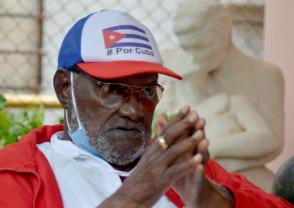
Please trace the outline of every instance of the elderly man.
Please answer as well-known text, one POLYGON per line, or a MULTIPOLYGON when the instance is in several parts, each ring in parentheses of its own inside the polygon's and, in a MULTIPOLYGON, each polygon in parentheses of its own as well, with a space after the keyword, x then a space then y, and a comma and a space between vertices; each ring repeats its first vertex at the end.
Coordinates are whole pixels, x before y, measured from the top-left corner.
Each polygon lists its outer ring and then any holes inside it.
POLYGON ((150 142, 151 122, 155 108, 163 92, 163 88, 157 82, 158 74, 164 74, 178 79, 182 77, 163 66, 156 44, 149 30, 128 14, 118 11, 108 10, 91 14, 78 21, 70 30, 65 37, 59 53, 58 68, 54 78, 54 85, 57 96, 65 111, 65 125, 45 126, 32 131, 18 142, 0 151, 0 207, 102 207, 155 207, 159 208, 180 207, 197 207, 201 208, 220 207, 292 207, 288 203, 262 191, 238 175, 231 175, 213 161, 209 159, 204 129, 205 122, 187 107, 183 107, 174 120, 168 121, 162 114, 158 121, 158 136, 154 142, 150 142))

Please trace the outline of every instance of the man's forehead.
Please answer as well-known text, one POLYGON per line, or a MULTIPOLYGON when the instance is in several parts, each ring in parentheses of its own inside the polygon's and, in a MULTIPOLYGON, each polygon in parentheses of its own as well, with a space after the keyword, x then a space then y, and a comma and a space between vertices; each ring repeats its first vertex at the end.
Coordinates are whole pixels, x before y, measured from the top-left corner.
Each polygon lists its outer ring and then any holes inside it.
POLYGON ((121 78, 112 79, 106 80, 104 81, 110 82, 121 83, 131 85, 141 86, 153 84, 156 84, 158 80, 158 74, 141 74, 137 75, 134 75, 121 78))

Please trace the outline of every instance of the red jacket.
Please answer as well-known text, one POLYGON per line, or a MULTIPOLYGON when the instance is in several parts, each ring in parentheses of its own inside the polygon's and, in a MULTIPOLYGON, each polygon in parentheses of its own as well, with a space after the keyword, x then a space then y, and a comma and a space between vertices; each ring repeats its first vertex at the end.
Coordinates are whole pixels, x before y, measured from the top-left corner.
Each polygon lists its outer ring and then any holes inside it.
MULTIPOLYGON (((10 145, 5 148, 0 150, 0 208, 62 208, 63 206, 61 195, 55 178, 52 170, 45 156, 40 152, 36 146, 37 143, 42 143, 50 140, 51 136, 56 132, 64 130, 62 125, 57 125, 53 126, 44 126, 34 130, 24 137, 18 143, 10 145)), ((259 208, 263 207, 276 208, 294 207, 282 199, 261 190, 249 182, 243 177, 239 175, 226 172, 223 168, 214 161, 210 160, 205 170, 207 176, 226 187, 233 193, 235 200, 235 207, 240 208, 250 208, 254 207, 259 208)), ((183 207, 183 203, 179 196, 171 189, 165 194, 179 207, 183 207)))

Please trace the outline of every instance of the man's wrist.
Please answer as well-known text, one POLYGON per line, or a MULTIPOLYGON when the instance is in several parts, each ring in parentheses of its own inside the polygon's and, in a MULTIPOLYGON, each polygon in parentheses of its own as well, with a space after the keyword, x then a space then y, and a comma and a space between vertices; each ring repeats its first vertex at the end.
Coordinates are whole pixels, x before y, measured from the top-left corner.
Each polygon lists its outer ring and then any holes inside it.
POLYGON ((120 206, 118 207, 123 208, 135 208, 139 207, 141 208, 139 204, 134 200, 130 198, 125 195, 120 193, 121 192, 117 192, 113 195, 118 199, 120 206))
POLYGON ((130 199, 124 195, 119 192, 116 192, 113 194, 100 204, 97 208, 107 208, 111 207, 124 208, 141 208, 136 202, 130 199))
POLYGON ((217 202, 218 201, 223 202, 226 206, 224 207, 228 207, 230 208, 234 207, 235 202, 233 194, 225 187, 209 179, 206 180, 211 184, 211 185, 214 190, 215 191, 213 191, 217 202))
POLYGON ((192 208, 196 207, 201 208, 233 208, 235 203, 234 202, 234 198, 230 191, 228 189, 221 185, 211 180, 204 176, 202 181, 199 185, 198 183, 197 193, 192 192, 191 191, 190 198, 188 193, 188 197, 184 198, 184 202, 185 202, 187 208, 192 208))

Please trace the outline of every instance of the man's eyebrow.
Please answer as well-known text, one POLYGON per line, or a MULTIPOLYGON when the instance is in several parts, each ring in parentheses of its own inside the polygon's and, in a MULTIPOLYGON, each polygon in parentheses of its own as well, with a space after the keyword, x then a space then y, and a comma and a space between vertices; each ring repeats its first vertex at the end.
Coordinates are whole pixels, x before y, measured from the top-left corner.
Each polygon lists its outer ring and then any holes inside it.
POLYGON ((158 80, 156 80, 158 79, 154 80, 147 85, 154 85, 158 84, 158 80))
POLYGON ((159 83, 158 82, 158 78, 159 78, 157 74, 156 78, 155 76, 153 80, 152 78, 150 81, 150 83, 155 84, 159 83))
POLYGON ((148 80, 143 83, 148 86, 157 85, 158 83, 158 78, 150 80, 148 80))
MULTIPOLYGON (((132 83, 134 82, 138 82, 139 79, 140 81, 140 78, 137 79, 132 81, 132 80, 127 79, 127 80, 124 78, 118 78, 116 79, 98 79, 99 81, 111 83, 120 83, 124 84, 126 82, 132 83)), ((144 84, 147 85, 154 85, 158 84, 158 76, 155 77, 149 80, 148 79, 143 81, 144 84)))

